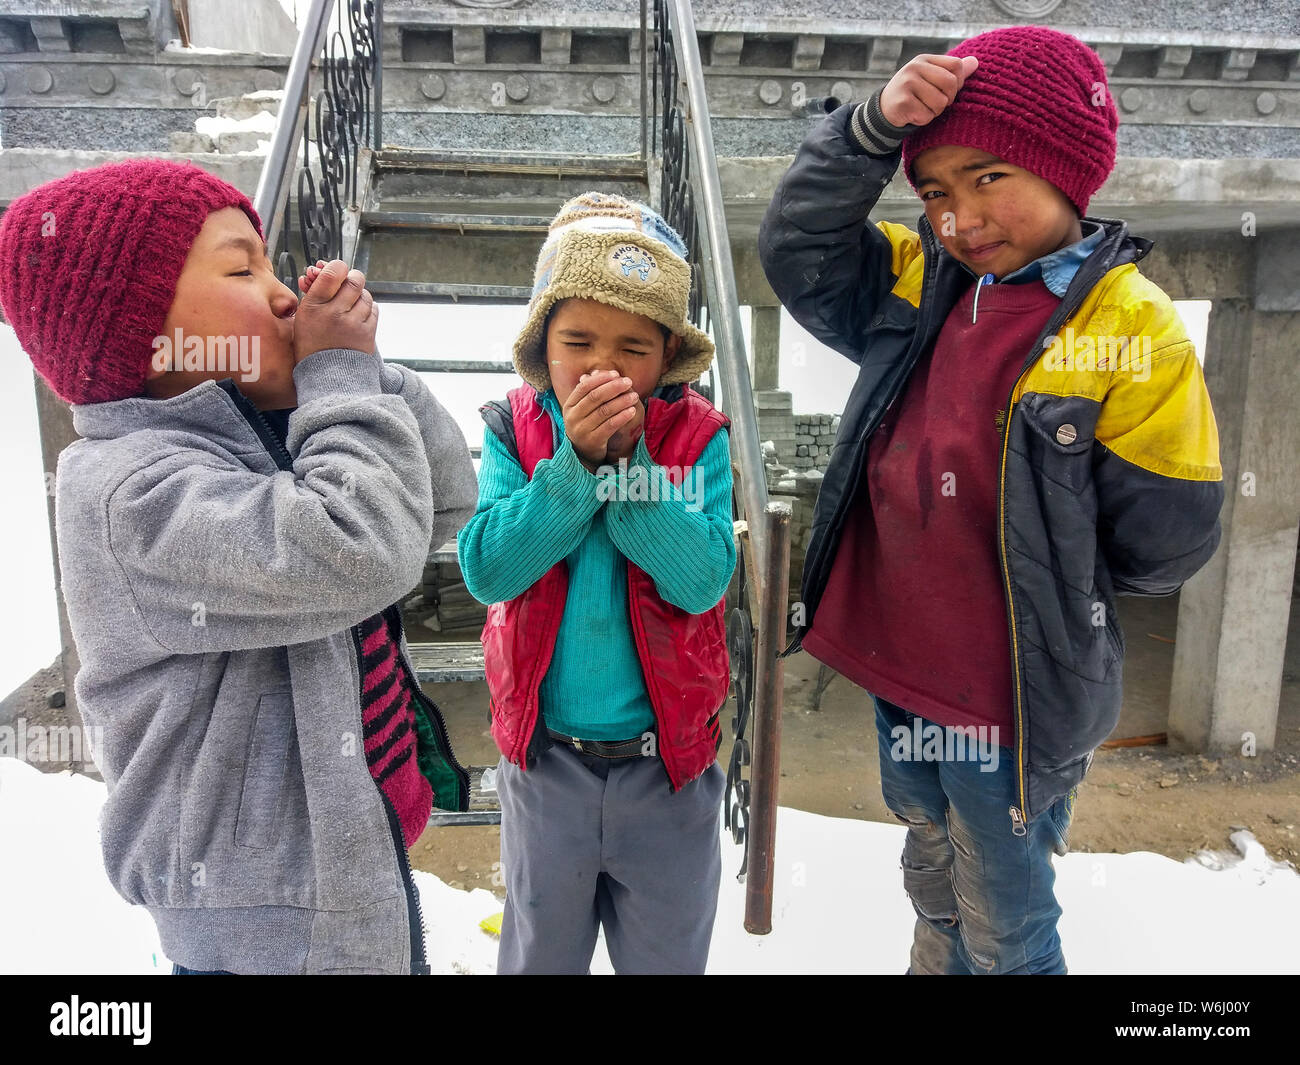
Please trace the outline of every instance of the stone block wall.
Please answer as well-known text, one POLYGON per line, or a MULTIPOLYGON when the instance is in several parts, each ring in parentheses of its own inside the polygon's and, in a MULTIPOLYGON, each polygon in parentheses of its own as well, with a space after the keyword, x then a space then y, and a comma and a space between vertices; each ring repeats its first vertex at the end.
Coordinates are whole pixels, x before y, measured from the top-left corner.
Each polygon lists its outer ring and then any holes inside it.
POLYGON ((794 416, 794 452, 790 466, 797 471, 825 468, 828 464, 841 416, 828 414, 799 414, 794 416))
POLYGON ((763 390, 753 393, 760 443, 769 441, 774 445, 776 461, 789 465, 795 454, 795 428, 791 402, 791 395, 788 391, 774 390, 763 390))
POLYGON ((840 423, 839 414, 793 414, 789 392, 772 390, 755 393, 755 401, 759 432, 771 500, 789 502, 792 511, 791 530, 790 602, 797 602, 804 560, 810 537, 814 506, 840 423))
POLYGON ((791 507, 790 543, 790 568, 788 601, 792 604, 800 600, 800 587, 805 557, 810 539, 814 506, 822 482, 819 475, 793 477, 793 487, 773 492, 770 497, 772 501, 789 503, 791 507))

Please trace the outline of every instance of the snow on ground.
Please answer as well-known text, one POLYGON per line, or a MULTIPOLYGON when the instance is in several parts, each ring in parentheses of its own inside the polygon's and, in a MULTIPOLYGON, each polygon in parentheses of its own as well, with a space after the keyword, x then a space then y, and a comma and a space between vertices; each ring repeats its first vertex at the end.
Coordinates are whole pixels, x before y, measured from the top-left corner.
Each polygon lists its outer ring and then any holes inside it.
MULTIPOLYGON (((1151 853, 1117 854, 1073 853, 1057 861, 1057 892, 1064 911, 1060 927, 1067 961, 1073 973, 1295 973, 1300 970, 1300 876, 1291 867, 1271 862, 1249 832, 1232 835, 1239 854, 1203 854, 1184 863, 1151 853)), ((772 935, 760 938, 743 932, 744 887, 734 879, 741 855, 724 833, 724 873, 709 971, 716 973, 901 973, 906 967, 914 916, 902 889, 898 861, 904 833, 902 826, 833 818, 782 808, 779 817, 772 935)), ((96 824, 106 788, 82 776, 44 774, 12 758, 0 758, 0 911, 9 916, 0 951, 0 973, 169 973, 147 912, 128 905, 111 889, 102 867, 96 824)), ((424 872, 415 873, 428 933, 429 962, 436 973, 492 973, 497 942, 477 925, 501 909, 488 890, 460 891, 424 872)), ((591 968, 596 974, 612 971, 601 946, 591 968)))
POLYGON ((276 115, 263 111, 259 111, 243 118, 213 115, 203 115, 195 120, 195 131, 200 134, 204 134, 216 140, 221 134, 229 132, 252 132, 273 134, 276 124, 276 115))

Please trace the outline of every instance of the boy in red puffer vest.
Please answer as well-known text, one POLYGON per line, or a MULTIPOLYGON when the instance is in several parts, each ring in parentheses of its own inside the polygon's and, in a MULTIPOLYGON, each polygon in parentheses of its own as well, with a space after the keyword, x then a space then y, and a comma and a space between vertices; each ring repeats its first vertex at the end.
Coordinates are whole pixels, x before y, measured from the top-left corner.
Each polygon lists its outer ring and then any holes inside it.
POLYGON ((724 776, 717 764, 718 716, 729 682, 722 598, 735 564, 726 419, 688 386, 712 361, 713 344, 685 319, 691 274, 682 240, 655 212, 620 197, 589 193, 567 202, 552 223, 539 257, 527 322, 514 347, 515 365, 527 384, 482 409, 486 424, 478 510, 459 536, 459 557, 469 591, 490 607, 483 637, 494 737, 502 753, 498 776, 507 895, 498 972, 586 972, 601 924, 617 972, 701 972, 706 964, 720 877, 719 811, 724 776))

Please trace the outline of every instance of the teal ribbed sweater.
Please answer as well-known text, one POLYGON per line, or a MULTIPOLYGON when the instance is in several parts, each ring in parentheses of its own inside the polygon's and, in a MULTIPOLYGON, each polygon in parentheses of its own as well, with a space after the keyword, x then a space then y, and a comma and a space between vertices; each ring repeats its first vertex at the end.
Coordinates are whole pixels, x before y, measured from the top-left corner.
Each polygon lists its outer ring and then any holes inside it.
POLYGON ((674 487, 640 440, 626 470, 595 476, 584 467, 563 431, 562 415, 552 390, 546 391, 541 402, 559 431, 553 458, 538 463, 531 481, 490 429, 485 431, 477 511, 458 535, 458 557, 468 590, 483 603, 503 602, 519 596, 561 559, 567 562, 569 579, 567 598, 552 660, 540 688, 541 710, 548 727, 583 739, 618 740, 640 735, 654 720, 629 621, 626 564, 629 558, 652 577, 662 598, 694 614, 709 610, 723 597, 735 564, 731 495, 732 483, 727 433, 718 431, 681 487, 674 487))

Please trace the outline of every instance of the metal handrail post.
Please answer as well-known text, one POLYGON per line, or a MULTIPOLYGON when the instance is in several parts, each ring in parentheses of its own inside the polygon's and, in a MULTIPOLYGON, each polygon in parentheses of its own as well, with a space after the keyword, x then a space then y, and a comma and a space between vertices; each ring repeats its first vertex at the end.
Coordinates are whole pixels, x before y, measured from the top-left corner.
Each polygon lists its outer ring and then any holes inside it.
POLYGON ((647 0, 640 0, 640 30, 639 37, 640 59, 641 148, 640 148, 642 163, 648 162, 649 154, 648 129, 648 90, 646 33, 648 16, 647 0))
POLYGON ((766 506, 764 526, 770 531, 769 554, 760 586, 758 631, 755 652, 755 675, 751 780, 752 786, 747 837, 748 857, 744 927, 752 934, 764 935, 771 932, 777 807, 780 770, 784 661, 778 657, 785 637, 785 592, 788 583, 791 509, 787 502, 773 502, 766 506))
POLYGON ((254 196, 254 207, 262 221, 268 248, 274 250, 278 243, 280 221, 289 193, 288 175, 296 158, 297 147, 306 120, 307 106, 306 100, 312 63, 323 47, 327 34, 329 17, 334 7, 334 0, 314 0, 292 56, 286 77, 284 98, 254 196), (297 113, 293 122, 284 121, 290 106, 296 107, 297 113))
POLYGON ((373 147, 376 152, 382 150, 382 94, 383 56, 383 17, 384 7, 383 0, 374 0, 375 49, 373 79, 374 88, 373 147))
POLYGON ((675 22, 674 40, 678 48, 679 74, 685 83, 688 112, 686 118, 692 149, 691 183, 702 210, 705 258, 713 294, 710 318, 715 327, 725 410, 734 427, 732 433, 743 474, 742 494, 759 572, 767 573, 767 487, 754 406, 750 400, 752 388, 743 335, 701 61, 690 0, 671 0, 670 8, 675 22))

